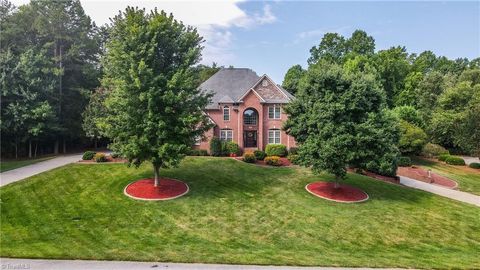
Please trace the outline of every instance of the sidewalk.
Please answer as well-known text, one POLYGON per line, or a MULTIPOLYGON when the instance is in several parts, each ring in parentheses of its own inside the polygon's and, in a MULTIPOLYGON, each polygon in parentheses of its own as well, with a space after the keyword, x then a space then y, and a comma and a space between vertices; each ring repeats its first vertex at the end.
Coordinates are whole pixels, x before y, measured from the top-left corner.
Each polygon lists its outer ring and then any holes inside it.
POLYGON ((455 200, 475 205, 480 207, 480 196, 479 196, 465 192, 450 189, 435 185, 416 180, 404 176, 400 176, 400 184, 417 189, 423 190, 432 193, 445 197, 455 200))
MULTIPOLYGON (((72 270, 104 270, 138 270, 157 269, 180 270, 204 270, 208 269, 221 270, 233 269, 234 270, 316 270, 382 270, 382 268, 351 268, 329 267, 306 267, 284 266, 268 266, 246 265, 211 264, 198 264, 194 263, 190 264, 182 263, 168 263, 146 262, 114 261, 100 261, 78 260, 54 260, 32 259, 16 259, 0 258, 1 269, 24 269, 47 270, 63 270, 67 269, 72 270)), ((386 269, 395 269, 393 268, 383 268, 386 269)))
POLYGON ((12 170, 7 171, 0 174, 0 186, 4 186, 9 184, 29 177, 52 169, 63 166, 67 164, 75 162, 81 159, 82 155, 80 154, 71 155, 59 156, 52 159, 33 164, 12 170))

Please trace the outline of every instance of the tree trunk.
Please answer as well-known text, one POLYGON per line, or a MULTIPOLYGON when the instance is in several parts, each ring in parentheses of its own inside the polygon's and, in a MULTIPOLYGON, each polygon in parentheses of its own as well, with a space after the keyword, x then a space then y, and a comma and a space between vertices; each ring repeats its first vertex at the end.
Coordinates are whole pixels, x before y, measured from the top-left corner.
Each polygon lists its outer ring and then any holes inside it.
POLYGON ((32 158, 32 143, 30 139, 29 142, 29 150, 28 157, 31 158, 32 158))
POLYGON ((34 156, 36 159, 37 155, 38 142, 35 143, 34 156))
POLYGON ((161 166, 153 164, 154 168, 154 186, 157 187, 160 185, 160 177, 159 175, 160 167, 161 166))
POLYGON ((67 140, 63 139, 63 154, 66 154, 66 141, 67 140))
POLYGON ((95 138, 94 141, 94 148, 97 149, 97 138, 95 138))
POLYGON ((54 144, 54 154, 57 155, 58 155, 59 151, 59 141, 57 138, 54 144))
POLYGON ((15 159, 18 159, 18 143, 19 142, 15 141, 15 159))
POLYGON ((341 177, 335 176, 334 187, 335 189, 339 188, 340 184, 339 186, 340 178, 341 177))

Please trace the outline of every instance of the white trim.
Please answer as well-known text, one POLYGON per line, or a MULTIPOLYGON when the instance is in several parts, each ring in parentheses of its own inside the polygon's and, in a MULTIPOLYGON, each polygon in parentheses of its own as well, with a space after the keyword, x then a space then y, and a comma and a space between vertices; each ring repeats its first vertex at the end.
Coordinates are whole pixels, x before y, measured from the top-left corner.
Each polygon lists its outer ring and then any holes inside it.
MULTIPOLYGON (((183 183, 187 188, 187 190, 183 193, 179 195, 173 197, 167 198, 153 199, 141 198, 133 196, 127 193, 126 191, 128 187, 129 186, 134 183, 138 181, 140 180, 136 180, 128 184, 124 189, 124 194, 129 197, 136 200, 149 201, 163 201, 175 199, 180 197, 188 193, 189 192, 189 188, 188 184, 182 181, 175 179, 170 179, 183 183)), ((142 180, 144 179, 139 179, 142 180)))
POLYGON ((275 128, 272 128, 268 129, 267 140, 269 145, 270 144, 281 144, 281 129, 280 129, 273 127, 275 128), (270 142, 270 131, 273 131, 274 132, 273 141, 275 142, 271 143, 270 142), (276 138, 275 133, 277 130, 279 133, 278 139, 279 137, 279 142, 277 143, 275 141, 276 138))
POLYGON ((228 105, 224 105, 222 108, 222 113, 223 121, 230 121, 231 119, 230 107, 228 105), (225 109, 228 109, 228 120, 225 120, 225 109))
POLYGON ((228 141, 228 131, 232 132, 231 133, 231 141, 233 141, 233 137, 234 137, 233 133, 233 129, 226 127, 227 128, 220 129, 220 140, 226 141, 227 143, 228 141), (225 134, 225 139, 223 140, 222 137, 222 131, 223 131, 227 132, 225 134))
POLYGON ((369 195, 366 192, 362 191, 367 197, 364 199, 356 201, 342 201, 328 198, 321 196, 317 194, 316 194, 308 189, 308 185, 313 184, 311 183, 310 183, 306 185, 305 188, 309 193, 317 197, 330 201, 332 201, 340 203, 359 203, 367 201, 369 199, 369 195))
POLYGON ((268 106, 268 119, 271 120, 281 120, 282 108, 283 107, 277 104, 273 104, 268 106), (275 118, 275 110, 278 107, 280 111, 279 112, 279 117, 277 118, 275 118), (272 118, 270 118, 270 108, 273 108, 273 115, 274 117, 272 118))

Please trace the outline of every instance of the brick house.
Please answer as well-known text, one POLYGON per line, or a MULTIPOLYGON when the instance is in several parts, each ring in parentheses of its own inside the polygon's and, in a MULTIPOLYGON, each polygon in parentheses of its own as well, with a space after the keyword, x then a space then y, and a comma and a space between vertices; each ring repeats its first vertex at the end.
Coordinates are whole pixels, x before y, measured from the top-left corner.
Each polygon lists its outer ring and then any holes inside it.
POLYGON ((236 142, 243 151, 260 149, 264 150, 266 145, 270 143, 286 145, 288 149, 295 146, 294 138, 286 134, 281 128, 288 116, 282 111, 282 106, 291 101, 294 97, 266 75, 260 76, 250 69, 244 68, 223 68, 199 86, 204 91, 210 91, 214 93, 211 103, 204 110, 216 126, 207 132, 204 140, 198 140, 193 148, 209 150, 209 141, 214 136, 226 141, 236 142))

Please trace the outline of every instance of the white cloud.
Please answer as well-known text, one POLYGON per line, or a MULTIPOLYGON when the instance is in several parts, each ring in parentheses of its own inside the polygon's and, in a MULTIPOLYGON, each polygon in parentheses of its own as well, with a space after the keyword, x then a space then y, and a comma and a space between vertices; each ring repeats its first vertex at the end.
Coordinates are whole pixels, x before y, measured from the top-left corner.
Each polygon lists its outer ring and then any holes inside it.
POLYGON ((351 28, 350 26, 344 26, 342 27, 327 29, 322 28, 305 31, 298 33, 295 38, 293 42, 293 44, 298 44, 305 40, 310 40, 314 38, 318 38, 319 39, 323 37, 326 33, 337 33, 341 35, 345 36, 351 28))
MULTIPOLYGON (((205 1, 170 1, 148 0, 135 1, 131 0, 80 0, 85 11, 97 25, 102 25, 109 22, 109 18, 118 14, 119 10, 123 10, 128 6, 135 6, 140 8, 144 8, 148 11, 155 9, 163 10, 174 15, 176 19, 183 21, 186 24, 195 26, 206 41, 204 45, 205 49, 203 53, 203 63, 210 64, 214 61, 222 65, 229 65, 234 56, 230 49, 234 38, 230 29, 234 27, 249 28, 259 25, 268 24, 275 22, 276 18, 268 4, 264 5, 262 12, 257 12, 252 14, 248 14, 238 6, 243 0, 205 1)), ((14 5, 26 4, 30 0, 13 0, 14 5)))

